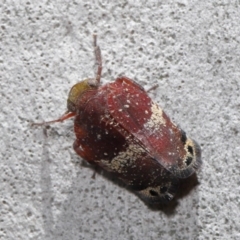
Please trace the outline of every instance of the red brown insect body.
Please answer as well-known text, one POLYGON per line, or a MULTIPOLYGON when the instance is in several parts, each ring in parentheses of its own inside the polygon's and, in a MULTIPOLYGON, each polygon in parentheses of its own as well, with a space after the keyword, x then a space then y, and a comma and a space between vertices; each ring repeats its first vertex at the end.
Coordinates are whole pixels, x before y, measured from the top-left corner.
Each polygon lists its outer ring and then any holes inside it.
POLYGON ((197 143, 186 136, 185 132, 173 123, 160 107, 152 101, 145 90, 135 82, 126 77, 119 77, 113 82, 100 86, 100 80, 102 68, 100 48, 97 46, 96 39, 94 35, 94 43, 96 59, 98 64, 97 74, 95 79, 87 79, 74 85, 70 91, 68 101, 68 110, 61 118, 47 123, 50 123, 62 121, 75 115, 74 126, 76 137, 74 144, 74 150, 84 159, 90 163, 101 167, 107 171, 111 172, 124 182, 144 200, 149 203, 158 203, 170 200, 174 197, 178 183, 178 179, 182 178, 186 178, 193 174, 201 165, 201 153, 200 148, 197 143))

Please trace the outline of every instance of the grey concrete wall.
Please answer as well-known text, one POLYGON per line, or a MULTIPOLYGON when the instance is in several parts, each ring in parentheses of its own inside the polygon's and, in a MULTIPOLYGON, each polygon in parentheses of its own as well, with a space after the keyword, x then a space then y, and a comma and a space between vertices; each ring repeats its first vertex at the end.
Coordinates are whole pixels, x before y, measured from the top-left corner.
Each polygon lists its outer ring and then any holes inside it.
POLYGON ((240 190, 240 123, 240 10, 239 1, 189 1, 185 0, 173 1, 116 1, 116 3, 105 0, 93 1, 7 1, 0 2, 0 133, 0 239, 161 239, 240 239, 240 202, 239 198, 240 190), (179 200, 177 205, 166 211, 164 209, 154 210, 146 206, 138 197, 100 174, 92 179, 93 169, 85 165, 72 149, 74 137, 72 120, 53 125, 47 131, 47 137, 44 136, 42 128, 31 128, 29 122, 54 119, 65 111, 67 94, 72 85, 78 81, 94 75, 94 60, 92 50, 92 34, 94 30, 98 32, 103 58, 103 83, 112 81, 119 75, 125 75, 135 80, 147 89, 156 84, 160 85, 151 95, 165 110, 190 136, 198 141, 202 148, 203 167, 198 175, 199 185, 179 200))

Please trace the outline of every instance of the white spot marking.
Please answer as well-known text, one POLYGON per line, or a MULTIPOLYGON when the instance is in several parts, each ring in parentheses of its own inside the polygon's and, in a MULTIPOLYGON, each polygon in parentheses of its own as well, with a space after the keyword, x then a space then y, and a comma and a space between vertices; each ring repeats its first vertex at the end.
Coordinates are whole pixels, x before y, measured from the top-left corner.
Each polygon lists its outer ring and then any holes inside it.
POLYGON ((166 123, 165 119, 163 117, 163 112, 161 108, 160 107, 159 108, 157 104, 153 103, 152 102, 151 108, 152 114, 150 118, 144 125, 145 128, 152 130, 159 129, 159 128, 161 125, 165 125, 166 123))
POLYGON ((144 149, 143 149, 137 145, 134 144, 130 145, 128 147, 125 151, 119 152, 117 156, 112 159, 110 163, 109 160, 103 160, 105 159, 100 160, 101 165, 105 168, 113 172, 117 172, 122 173, 124 172, 124 168, 129 167, 134 167, 135 163, 135 162, 141 155, 144 151, 144 149))

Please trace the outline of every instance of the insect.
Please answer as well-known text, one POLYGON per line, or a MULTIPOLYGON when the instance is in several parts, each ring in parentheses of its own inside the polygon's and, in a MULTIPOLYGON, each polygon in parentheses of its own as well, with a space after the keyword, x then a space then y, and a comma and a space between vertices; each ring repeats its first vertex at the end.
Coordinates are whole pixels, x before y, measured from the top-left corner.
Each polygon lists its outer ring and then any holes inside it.
POLYGON ((52 121, 41 123, 36 123, 33 125, 43 125, 57 122, 61 122, 69 118, 74 117, 74 129, 76 137, 73 147, 77 154, 90 163, 94 165, 99 166, 105 170, 112 173, 121 180, 143 200, 149 204, 166 202, 172 200, 176 193, 178 185, 179 179, 186 178, 193 174, 201 166, 201 151, 199 145, 193 140, 187 137, 185 132, 175 124, 171 120, 159 106, 151 100, 146 91, 138 84, 132 80, 126 77, 119 77, 113 82, 103 85, 100 83, 102 68, 102 62, 101 51, 97 43, 97 36, 94 34, 94 49, 97 66, 95 78, 86 79, 75 84, 70 90, 67 102, 67 112, 61 117, 52 121))

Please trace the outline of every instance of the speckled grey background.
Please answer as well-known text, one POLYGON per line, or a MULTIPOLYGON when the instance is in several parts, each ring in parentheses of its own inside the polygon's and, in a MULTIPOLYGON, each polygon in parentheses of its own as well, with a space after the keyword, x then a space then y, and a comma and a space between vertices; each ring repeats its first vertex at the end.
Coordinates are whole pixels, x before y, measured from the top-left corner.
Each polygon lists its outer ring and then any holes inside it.
POLYGON ((13 1, 7 0, 0 3, 0 130, 0 239, 70 239, 199 239, 240 239, 240 123, 240 10, 239 1, 222 0, 218 1, 190 1, 186 0, 170 1, 118 1, 114 3, 107 0, 86 1, 13 1), (92 179, 93 169, 88 167, 75 153, 72 148, 74 137, 72 120, 53 125, 47 131, 48 137, 44 136, 42 128, 30 128, 30 122, 54 119, 62 114, 65 110, 67 94, 71 86, 79 80, 93 76, 94 64, 92 44, 92 34, 94 30, 98 32, 103 58, 103 82, 113 81, 118 75, 125 75, 135 80, 147 89, 156 84, 160 86, 150 94, 165 110, 190 136, 198 141, 203 151, 202 157, 204 164, 198 176, 200 184, 182 198, 178 200, 178 204, 169 211, 162 209, 150 209, 136 196, 100 174, 92 179))

